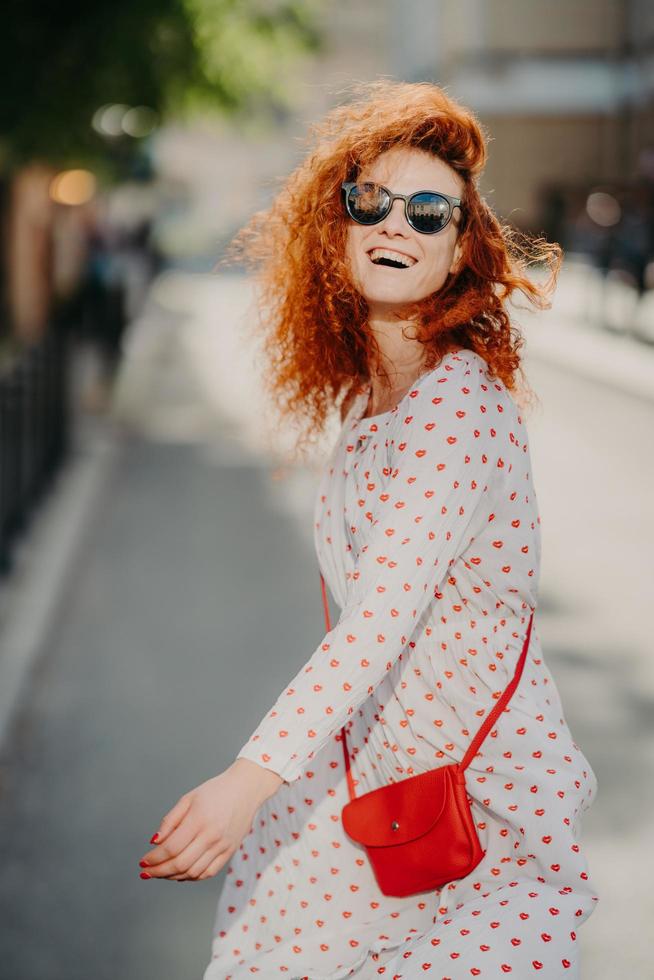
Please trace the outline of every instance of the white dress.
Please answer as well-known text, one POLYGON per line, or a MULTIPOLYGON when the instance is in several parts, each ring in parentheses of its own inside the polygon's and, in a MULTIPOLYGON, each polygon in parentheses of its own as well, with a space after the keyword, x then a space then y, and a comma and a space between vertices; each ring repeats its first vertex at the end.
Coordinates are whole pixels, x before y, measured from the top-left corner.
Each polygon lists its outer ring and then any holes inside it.
MULTIPOLYGON (((462 758, 482 720, 511 679, 537 598, 540 562, 540 524, 525 424, 505 384, 491 377, 484 359, 466 349, 447 354, 438 366, 423 375, 392 411, 364 419, 367 389, 356 395, 320 481, 315 506, 315 545, 320 568, 342 613, 238 754, 279 773, 286 782, 257 812, 251 829, 228 864, 216 915, 211 959, 202 980, 242 980, 247 977, 329 980, 348 977, 434 978, 579 977, 579 928, 598 902, 580 842, 581 817, 598 792, 595 774, 568 729, 554 680, 541 654, 536 614, 521 683, 465 773, 484 858, 469 876, 433 891, 404 898, 386 897, 378 888, 364 849, 345 835, 340 814, 348 799, 340 732, 345 724, 357 795, 462 758)), ((316 602, 321 604, 319 574, 316 570, 316 602)))

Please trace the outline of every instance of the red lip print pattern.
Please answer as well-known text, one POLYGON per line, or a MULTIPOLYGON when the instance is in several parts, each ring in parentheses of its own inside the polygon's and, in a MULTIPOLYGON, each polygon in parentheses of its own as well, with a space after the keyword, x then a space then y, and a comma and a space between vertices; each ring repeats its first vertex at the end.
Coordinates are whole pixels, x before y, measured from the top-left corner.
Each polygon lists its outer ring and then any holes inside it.
MULTIPOLYGON (((486 857, 470 876, 438 891, 395 900, 381 894, 360 848, 345 835, 339 814, 347 799, 340 732, 345 724, 357 794, 457 759, 511 674, 531 610, 537 606, 540 565, 540 524, 524 420, 504 385, 490 377, 484 360, 472 351, 458 351, 421 377, 395 410, 369 421, 362 417, 368 393, 355 398, 316 489, 314 537, 318 561, 341 615, 263 718, 238 754, 280 774, 285 782, 259 809, 250 830, 228 863, 217 908, 211 959, 202 980, 242 980, 253 975, 305 980, 444 978, 579 975, 578 929, 598 901, 578 839, 579 811, 591 806, 596 790, 595 775, 562 720, 553 680, 540 649, 537 611, 519 700, 503 713, 467 772, 466 785, 486 857)), ((316 570, 316 623, 322 611, 316 570)))

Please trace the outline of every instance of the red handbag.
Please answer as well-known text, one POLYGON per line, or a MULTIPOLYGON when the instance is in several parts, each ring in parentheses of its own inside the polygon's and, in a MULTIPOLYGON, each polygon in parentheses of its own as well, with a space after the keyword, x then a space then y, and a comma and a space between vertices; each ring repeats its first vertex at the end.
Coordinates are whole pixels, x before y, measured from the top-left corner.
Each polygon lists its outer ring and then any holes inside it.
MULTIPOLYGON (((436 889, 451 881, 465 877, 477 866, 484 856, 472 814, 465 782, 465 770, 513 694, 519 682, 526 658, 533 620, 532 611, 522 651, 513 677, 479 729, 460 763, 452 763, 387 785, 355 797, 344 726, 341 731, 350 802, 342 808, 342 822, 347 835, 365 848, 380 889, 387 896, 402 897, 436 889)), ((320 574, 327 632, 331 629, 324 577, 320 574)))

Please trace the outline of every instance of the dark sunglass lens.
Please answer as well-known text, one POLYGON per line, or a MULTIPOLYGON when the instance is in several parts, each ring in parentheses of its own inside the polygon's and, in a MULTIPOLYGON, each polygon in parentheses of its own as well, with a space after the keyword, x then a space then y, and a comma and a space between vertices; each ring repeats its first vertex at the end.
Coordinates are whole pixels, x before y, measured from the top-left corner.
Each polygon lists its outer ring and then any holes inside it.
POLYGON ((408 215, 413 226, 419 231, 425 233, 433 233, 438 231, 446 225, 450 211, 449 201, 439 195, 430 193, 422 193, 413 197, 408 207, 408 215))
POLYGON ((372 224, 378 222, 386 213, 389 203, 389 196, 380 185, 372 183, 361 183, 354 186, 350 191, 348 200, 351 216, 361 224, 372 224))

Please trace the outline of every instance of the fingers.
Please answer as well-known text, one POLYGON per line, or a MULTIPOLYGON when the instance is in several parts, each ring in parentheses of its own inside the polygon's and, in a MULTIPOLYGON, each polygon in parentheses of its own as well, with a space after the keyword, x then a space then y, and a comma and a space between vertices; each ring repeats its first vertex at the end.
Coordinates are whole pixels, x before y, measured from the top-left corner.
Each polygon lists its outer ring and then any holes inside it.
POLYGON ((222 848, 217 855, 215 848, 207 851, 190 866, 186 873, 168 876, 173 880, 184 881, 205 879, 213 876, 222 868, 233 852, 230 848, 222 848))
POLYGON ((188 835, 176 838, 172 837, 157 853, 157 859, 146 868, 151 877, 164 877, 177 874, 184 874, 189 867, 202 855, 212 848, 212 844, 205 835, 198 832, 188 839, 188 835))
POLYGON ((205 871, 199 875, 199 880, 203 880, 215 876, 230 859, 234 852, 234 849, 228 849, 220 854, 213 860, 205 871))
POLYGON ((178 880, 184 880, 197 877, 218 855, 228 851, 229 845, 223 838, 211 836, 204 830, 197 829, 197 833, 191 836, 197 824, 188 815, 186 821, 178 827, 165 844, 159 846, 155 852, 156 860, 148 864, 147 871, 150 877, 171 878, 178 880))
POLYGON ((187 811, 184 819, 167 838, 163 843, 157 845, 143 856, 143 860, 152 874, 152 868, 157 868, 183 852, 194 840, 200 832, 200 826, 196 817, 191 811, 187 811))
POLYGON ((167 873, 159 873, 153 876, 180 881, 196 880, 212 876, 207 873, 210 867, 215 866, 214 875, 223 866, 230 857, 234 849, 223 845, 206 846, 198 852, 197 848, 188 851, 174 859, 172 863, 174 869, 167 873))
POLYGON ((190 808, 192 801, 192 794, 184 794, 173 807, 170 811, 164 815, 157 831, 157 846, 161 845, 179 825, 190 808))

